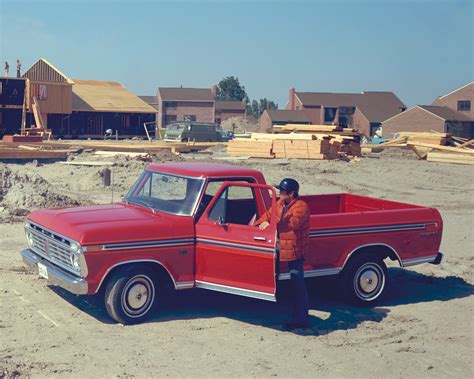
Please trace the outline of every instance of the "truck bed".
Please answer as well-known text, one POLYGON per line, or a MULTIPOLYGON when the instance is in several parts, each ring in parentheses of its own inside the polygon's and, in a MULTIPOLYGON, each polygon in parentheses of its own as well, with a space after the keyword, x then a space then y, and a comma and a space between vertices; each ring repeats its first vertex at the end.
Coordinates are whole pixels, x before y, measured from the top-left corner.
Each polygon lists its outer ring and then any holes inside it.
MULTIPOLYGON (((309 205, 311 213, 310 228, 310 249, 305 259, 305 269, 320 271, 333 270, 337 272, 342 269, 347 259, 353 252, 365 247, 378 246, 382 250, 389 251, 391 257, 396 258, 401 266, 407 266, 424 260, 428 261, 433 260, 437 253, 441 242, 442 228, 442 219, 437 209, 351 194, 343 193, 337 194, 300 196, 309 205)), ((280 272, 285 272, 284 265, 280 272)))
POLYGON ((311 211, 311 215, 337 214, 344 213, 364 212, 388 210, 398 210, 405 209, 424 208, 419 206, 397 202, 363 196, 344 193, 342 194, 315 195, 301 196, 301 199, 305 201, 309 206, 311 211))

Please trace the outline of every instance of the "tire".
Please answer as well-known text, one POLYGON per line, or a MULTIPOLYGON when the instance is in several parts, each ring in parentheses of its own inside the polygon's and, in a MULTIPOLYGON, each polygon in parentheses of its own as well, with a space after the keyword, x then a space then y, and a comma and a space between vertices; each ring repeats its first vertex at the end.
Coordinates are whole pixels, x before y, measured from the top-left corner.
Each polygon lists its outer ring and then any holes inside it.
POLYGON ((183 142, 188 142, 188 139, 186 138, 184 138, 180 141, 183 142))
POLYGON ((383 297, 387 284, 387 268, 383 260, 371 254, 360 254, 349 261, 348 265, 344 270, 342 274, 342 280, 343 290, 346 300, 355 305, 362 306, 372 306, 383 297))
POLYGON ((108 282, 105 291, 105 306, 110 317, 116 321, 125 325, 140 323, 150 317, 153 312, 156 303, 157 293, 156 277, 155 272, 147 268, 134 266, 136 267, 125 267, 114 273, 108 282))

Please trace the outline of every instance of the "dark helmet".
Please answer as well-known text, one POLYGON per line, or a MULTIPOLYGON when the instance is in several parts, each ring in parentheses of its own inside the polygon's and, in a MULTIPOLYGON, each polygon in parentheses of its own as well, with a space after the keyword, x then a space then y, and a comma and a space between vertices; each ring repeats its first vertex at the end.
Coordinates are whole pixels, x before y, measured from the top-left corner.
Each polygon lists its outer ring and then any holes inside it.
POLYGON ((295 180, 290 178, 286 178, 282 180, 279 185, 275 186, 275 188, 279 190, 283 190, 289 192, 294 192, 298 193, 299 189, 299 183, 295 180))

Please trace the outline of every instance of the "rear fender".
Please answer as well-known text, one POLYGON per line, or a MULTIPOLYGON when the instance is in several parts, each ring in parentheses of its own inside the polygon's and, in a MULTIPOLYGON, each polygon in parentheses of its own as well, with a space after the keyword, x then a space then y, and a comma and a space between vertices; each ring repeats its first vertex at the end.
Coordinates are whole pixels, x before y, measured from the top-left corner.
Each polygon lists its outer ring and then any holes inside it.
POLYGON ((393 261, 398 261, 399 267, 403 267, 402 261, 399 255, 395 249, 391 246, 383 243, 374 243, 370 244, 367 244, 359 246, 351 251, 346 258, 343 265, 342 264, 341 270, 343 270, 351 259, 360 254, 365 253, 371 253, 384 259, 388 257, 393 261))

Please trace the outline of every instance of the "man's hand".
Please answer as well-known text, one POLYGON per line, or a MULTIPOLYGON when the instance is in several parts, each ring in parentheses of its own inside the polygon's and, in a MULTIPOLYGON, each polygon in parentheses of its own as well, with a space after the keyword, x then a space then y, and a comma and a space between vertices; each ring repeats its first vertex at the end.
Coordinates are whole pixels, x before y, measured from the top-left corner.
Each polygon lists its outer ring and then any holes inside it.
POLYGON ((270 225, 267 221, 263 221, 259 226, 259 229, 263 231, 263 230, 267 229, 270 225))

